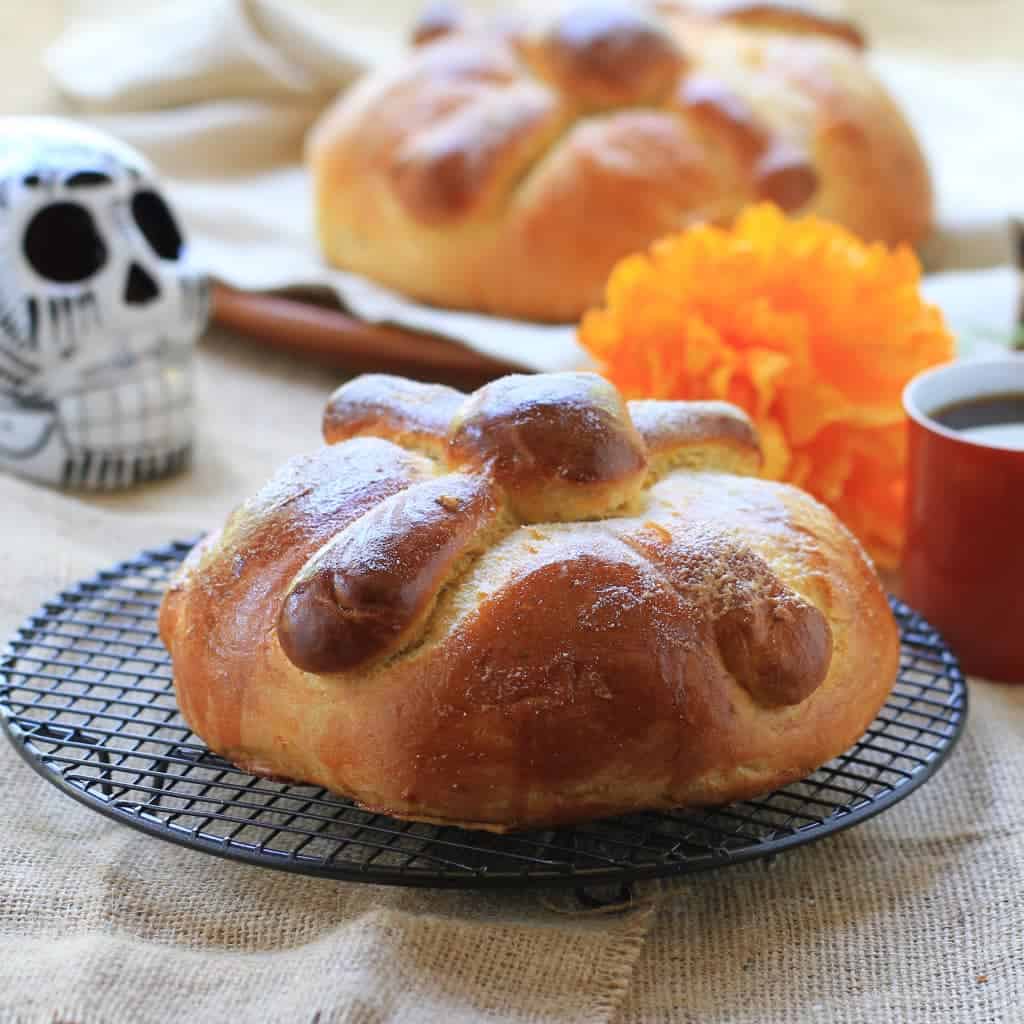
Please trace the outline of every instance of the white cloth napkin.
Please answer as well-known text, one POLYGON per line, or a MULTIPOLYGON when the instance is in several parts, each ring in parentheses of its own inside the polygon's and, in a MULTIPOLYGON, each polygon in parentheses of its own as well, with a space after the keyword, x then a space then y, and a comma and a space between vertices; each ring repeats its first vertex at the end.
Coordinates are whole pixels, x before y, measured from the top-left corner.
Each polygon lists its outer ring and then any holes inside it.
MULTIPOLYGON (((485 353, 541 371, 575 366, 586 360, 571 326, 546 326, 431 308, 409 300, 359 277, 328 268, 321 260, 313 234, 311 189, 301 164, 303 138, 319 112, 366 67, 399 57, 418 1, 392 0, 374 5, 338 0, 327 10, 282 0, 166 0, 129 13, 111 14, 120 0, 78 0, 77 16, 46 57, 55 84, 81 115, 139 147, 161 168, 197 255, 224 283, 251 290, 330 288, 350 311, 367 321, 396 323, 445 335, 485 353)), ((926 266, 936 274, 927 287, 969 349, 975 337, 1006 339, 1017 312, 1018 282, 1011 270, 1010 217, 1024 212, 1024 130, 1019 130, 1019 111, 1024 108, 1024 60, 972 61, 930 56, 925 38, 917 54, 876 49, 873 60, 915 125, 930 159, 938 191, 939 228, 923 251, 926 266)), ((876 0, 850 0, 865 15, 885 6, 876 0)), ((466 6, 497 7, 479 0, 466 6)))

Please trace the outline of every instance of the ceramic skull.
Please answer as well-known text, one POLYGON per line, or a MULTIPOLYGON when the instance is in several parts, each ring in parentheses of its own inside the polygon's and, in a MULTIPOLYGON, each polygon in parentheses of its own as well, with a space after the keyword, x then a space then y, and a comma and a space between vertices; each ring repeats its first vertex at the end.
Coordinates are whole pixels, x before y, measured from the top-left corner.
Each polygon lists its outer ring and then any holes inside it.
POLYGON ((73 487, 114 488, 172 473, 186 464, 191 452, 193 425, 192 354, 208 317, 207 278, 190 265, 183 235, 146 160, 127 146, 82 126, 56 119, 0 118, 0 467, 39 480, 73 487))

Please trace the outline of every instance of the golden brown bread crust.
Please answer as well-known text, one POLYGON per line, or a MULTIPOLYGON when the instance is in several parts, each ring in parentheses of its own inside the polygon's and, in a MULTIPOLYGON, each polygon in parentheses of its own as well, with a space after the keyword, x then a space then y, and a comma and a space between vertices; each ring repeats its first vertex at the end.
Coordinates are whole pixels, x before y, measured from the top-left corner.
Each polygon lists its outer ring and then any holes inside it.
POLYGON ((450 423, 466 396, 453 388, 442 385, 430 385, 385 374, 366 374, 353 379, 331 397, 323 417, 323 433, 326 443, 332 444, 358 436, 382 436, 408 448, 439 452, 450 423))
POLYGON ((312 132, 307 153, 315 184, 318 230, 327 260, 431 303, 532 319, 573 321, 597 301, 614 262, 665 234, 699 221, 729 222, 748 202, 769 199, 789 211, 821 213, 871 240, 917 242, 931 224, 931 187, 921 151, 904 119, 866 65, 861 35, 850 25, 783 3, 725 3, 716 14, 698 13, 679 3, 662 2, 642 12, 620 3, 584 3, 538 25, 489 25, 451 11, 434 11, 415 32, 419 44, 398 68, 371 73, 338 101, 312 132))
POLYGON ((432 418, 430 396, 446 407, 455 392, 375 375, 339 388, 325 413, 325 430, 340 442, 291 463, 191 554, 162 601, 159 630, 173 657, 178 701, 188 722, 213 750, 254 772, 314 782, 393 815, 498 830, 562 823, 637 809, 726 802, 797 779, 849 746, 872 720, 896 677, 898 634, 879 582, 855 540, 828 511, 799 490, 747 476, 758 464, 757 438, 741 411, 719 403, 622 402, 593 374, 509 378, 463 400, 447 424, 432 418), (562 456, 562 521, 534 519, 519 501, 530 465, 543 447, 542 478, 562 456), (599 461, 607 506, 596 513, 590 473, 576 478, 581 441, 564 433, 567 422, 600 449, 639 451, 645 463, 638 484, 632 461, 599 461), (388 438, 413 438, 414 452, 388 438), (567 400, 566 421, 551 399, 567 400))
POLYGON ((445 0, 436 0, 424 7, 411 33, 411 40, 414 45, 421 45, 465 27, 467 22, 466 14, 459 4, 445 0))
POLYGON ((643 440, 632 424, 623 400, 613 385, 591 372, 538 375, 511 375, 489 383, 470 396, 452 420, 446 436, 446 458, 453 464, 486 472, 504 491, 517 517, 524 522, 585 519, 619 507, 639 494, 648 468, 643 440))
MULTIPOLYGON (((866 41, 861 31, 851 22, 815 11, 798 2, 791 0, 723 0, 710 6, 716 18, 741 26, 798 34, 803 33, 831 36, 859 49, 865 49, 866 41)), ((687 4, 669 0, 660 4, 659 8, 686 12, 687 4)))
POLYGON ((554 92, 569 96, 585 109, 599 110, 614 106, 656 103, 666 95, 686 66, 686 56, 676 42, 655 19, 632 8, 596 3, 571 8, 550 20, 549 24, 519 40, 519 51, 534 74, 552 87, 554 92))
POLYGON ((729 403, 717 401, 695 401, 633 400, 627 404, 630 418, 643 439, 649 470, 656 476, 662 476, 667 469, 683 466, 694 469, 713 468, 745 475, 755 475, 761 469, 762 457, 758 436, 750 420, 729 403))

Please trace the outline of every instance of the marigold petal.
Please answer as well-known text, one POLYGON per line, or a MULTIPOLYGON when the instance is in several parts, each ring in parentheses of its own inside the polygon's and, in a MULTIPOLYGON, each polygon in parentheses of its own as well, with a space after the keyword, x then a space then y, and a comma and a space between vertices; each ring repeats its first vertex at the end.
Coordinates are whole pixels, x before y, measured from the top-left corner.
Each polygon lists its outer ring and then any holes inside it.
POLYGON ((748 353, 746 361, 756 395, 756 408, 753 413, 756 418, 764 417, 776 396, 777 383, 791 366, 792 359, 783 353, 761 348, 755 348, 748 353))
POLYGON ((785 479, 787 471, 791 463, 792 453, 784 431, 778 421, 771 418, 757 423, 763 455, 762 475, 770 479, 785 479))
POLYGON ((889 565, 902 544, 907 432, 900 393, 912 375, 953 357, 953 341, 938 310, 921 300, 921 267, 911 248, 865 244, 844 228, 812 216, 792 220, 768 203, 744 209, 731 229, 702 224, 656 242, 649 251, 623 259, 609 277, 604 308, 586 313, 579 326, 579 340, 627 397, 724 398, 742 405, 761 429, 765 476, 796 482, 832 506, 884 565, 889 565))

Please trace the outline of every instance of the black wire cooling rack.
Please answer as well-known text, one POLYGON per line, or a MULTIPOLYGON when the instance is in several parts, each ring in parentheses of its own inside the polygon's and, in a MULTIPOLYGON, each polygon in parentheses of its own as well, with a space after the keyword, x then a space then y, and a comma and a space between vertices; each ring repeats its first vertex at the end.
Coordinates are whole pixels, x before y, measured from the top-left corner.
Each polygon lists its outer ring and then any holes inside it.
POLYGON ((39 774, 85 805, 150 834, 198 850, 262 866, 339 879, 420 886, 473 887, 573 884, 578 888, 702 870, 771 855, 847 828, 895 804, 931 776, 954 746, 965 723, 968 694, 957 662, 936 632, 901 602, 892 603, 902 631, 902 660, 898 683, 877 719, 854 747, 802 781, 757 799, 707 810, 633 814, 580 826, 500 836, 450 827, 404 822, 363 809, 320 788, 256 779, 209 752, 182 722, 175 703, 169 659, 157 636, 155 618, 163 586, 191 545, 177 542, 123 563, 57 596, 24 624, 0 659, 0 720, 18 751, 39 774))

